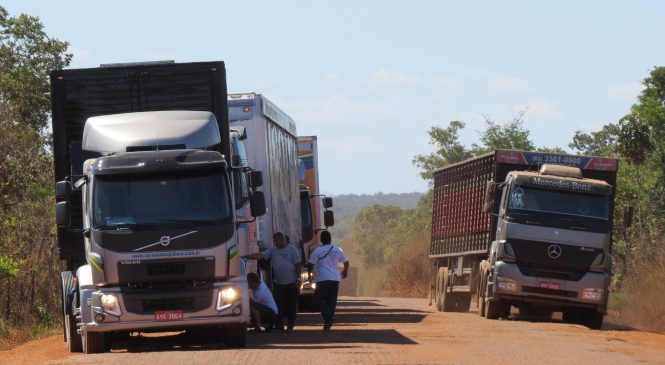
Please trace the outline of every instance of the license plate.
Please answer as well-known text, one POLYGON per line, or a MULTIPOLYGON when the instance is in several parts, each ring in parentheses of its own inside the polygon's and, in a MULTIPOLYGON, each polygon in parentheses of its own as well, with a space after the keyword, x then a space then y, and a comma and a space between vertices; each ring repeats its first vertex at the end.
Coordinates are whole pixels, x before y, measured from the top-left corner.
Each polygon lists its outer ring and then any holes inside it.
POLYGON ((560 290, 560 284, 556 282, 540 282, 539 284, 540 288, 555 290, 560 290))
POLYGON ((154 314, 155 320, 160 321, 166 321, 183 320, 183 311, 181 310, 174 310, 172 311, 156 311, 154 314))

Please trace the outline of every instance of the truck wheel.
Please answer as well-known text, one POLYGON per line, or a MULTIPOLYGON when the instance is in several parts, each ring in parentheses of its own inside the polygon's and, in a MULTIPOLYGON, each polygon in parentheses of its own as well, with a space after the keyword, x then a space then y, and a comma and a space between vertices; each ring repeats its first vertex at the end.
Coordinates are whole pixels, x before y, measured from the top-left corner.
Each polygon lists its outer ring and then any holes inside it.
POLYGON ((455 301, 452 293, 448 291, 449 281, 448 267, 443 267, 439 268, 440 284, 440 304, 442 312, 451 312, 455 310, 455 301))
POLYGON ((552 315, 552 311, 545 308, 540 308, 532 306, 524 305, 519 307, 519 311, 520 317, 524 317, 525 319, 544 320, 549 320, 552 315))
POLYGON ((438 312, 439 311, 443 311, 442 302, 442 296, 443 292, 442 287, 442 274, 440 270, 437 273, 436 277, 435 292, 435 304, 438 312))
POLYGON ((574 324, 580 324, 581 315, 580 314, 579 310, 576 308, 571 308, 566 310, 565 311, 564 309, 562 318, 564 322, 574 324))
POLYGON ((451 296, 453 310, 456 312, 468 312, 471 307, 471 292, 455 292, 453 293, 448 293, 449 296, 451 296))
POLYGON ((226 332, 226 337, 225 342, 228 347, 233 348, 243 348, 246 346, 247 338, 247 327, 246 323, 241 325, 229 326, 225 328, 226 332))
POLYGON ((81 337, 77 332, 77 326, 76 321, 74 315, 69 314, 64 316, 64 324, 66 335, 66 340, 68 347, 69 352, 82 352, 82 341, 81 337))
POLYGON ((485 318, 490 319, 498 319, 505 314, 506 307, 511 308, 499 300, 487 300, 486 303, 485 314, 485 318))
MULTIPOLYGON (((481 317, 485 317, 486 309, 486 305, 485 298, 487 278, 485 271, 481 271, 480 275, 480 279, 478 285, 478 292, 477 301, 479 305, 479 314, 481 317)), ((482 265, 481 268, 482 270, 482 265)))
POLYGON ((101 353, 105 352, 107 348, 106 337, 103 332, 95 332, 87 331, 82 337, 82 345, 84 353, 89 354, 101 353))
POLYGON ((591 329, 598 330, 602 328, 604 318, 604 314, 600 312, 593 310, 589 310, 584 312, 583 323, 586 326, 591 329))

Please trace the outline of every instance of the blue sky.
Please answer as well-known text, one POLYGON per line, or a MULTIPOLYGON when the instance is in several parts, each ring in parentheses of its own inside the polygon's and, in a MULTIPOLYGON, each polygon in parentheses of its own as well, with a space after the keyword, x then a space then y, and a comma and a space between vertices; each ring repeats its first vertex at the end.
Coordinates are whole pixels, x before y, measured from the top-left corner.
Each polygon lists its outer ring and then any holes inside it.
POLYGON ((641 89, 640 82, 654 66, 664 65, 665 2, 659 1, 454 1, 200 1, 178 2, 152 1, 3 1, 11 16, 25 13, 39 17, 49 35, 69 42, 75 57, 71 67, 95 67, 102 63, 172 59, 178 62, 216 60, 226 61, 229 92, 261 91, 295 119, 299 134, 319 136, 321 189, 328 194, 426 191, 427 185, 411 162, 415 155, 432 152, 426 132, 432 125, 446 126, 450 120, 462 120, 468 124, 460 139, 468 145, 477 141, 484 113, 499 122, 510 121, 518 111, 528 107, 524 123, 536 145, 567 147, 576 130, 594 131, 626 114, 641 89))

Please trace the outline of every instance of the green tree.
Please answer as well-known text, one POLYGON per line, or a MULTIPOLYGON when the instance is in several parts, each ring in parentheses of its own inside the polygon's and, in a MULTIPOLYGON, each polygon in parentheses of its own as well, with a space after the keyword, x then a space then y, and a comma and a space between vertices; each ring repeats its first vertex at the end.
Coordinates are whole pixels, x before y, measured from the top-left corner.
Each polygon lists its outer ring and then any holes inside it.
POLYGON ((436 151, 428 155, 416 155, 412 162, 422 170, 420 174, 423 179, 427 180, 431 180, 435 169, 464 160, 472 156, 471 152, 466 149, 458 140, 459 136, 459 131, 465 127, 465 123, 458 121, 451 121, 446 128, 434 126, 427 132, 430 138, 430 143, 436 146, 436 151))
POLYGON ((358 244, 363 259, 368 267, 380 266, 386 263, 392 248, 388 243, 388 238, 393 231, 403 213, 402 209, 396 206, 390 205, 374 205, 363 210, 356 216, 354 225, 355 239, 358 244))
POLYGON ((530 131, 523 128, 523 120, 526 110, 522 110, 518 114, 511 122, 504 124, 500 124, 487 115, 483 115, 485 121, 486 127, 484 131, 480 133, 480 138, 481 144, 472 144, 472 154, 479 155, 498 149, 510 149, 517 150, 532 151, 536 149, 534 143, 529 139, 530 131))
POLYGON ((568 146, 573 149, 584 155, 612 157, 618 157, 618 143, 620 128, 617 124, 609 123, 599 131, 588 134, 578 130, 575 134, 572 141, 568 146))
POLYGON ((30 126, 37 131, 41 131, 47 124, 50 108, 46 95, 50 90, 48 77, 51 70, 62 69, 70 63, 72 55, 67 53, 68 43, 49 37, 45 32, 39 18, 23 14, 16 17, 10 17, 6 9, 0 5, 0 101, 10 103, 18 121, 30 126))

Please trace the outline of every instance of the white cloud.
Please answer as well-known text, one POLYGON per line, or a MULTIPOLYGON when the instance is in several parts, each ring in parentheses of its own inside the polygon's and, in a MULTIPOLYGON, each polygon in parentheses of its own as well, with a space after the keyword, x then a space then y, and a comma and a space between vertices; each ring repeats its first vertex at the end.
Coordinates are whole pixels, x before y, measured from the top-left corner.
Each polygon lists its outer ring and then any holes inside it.
POLYGON ((606 93, 606 94, 610 99, 618 101, 634 101, 643 89, 643 85, 638 82, 633 82, 631 83, 618 84, 610 86, 606 93))
POLYGON ((391 70, 385 68, 381 68, 370 74, 369 79, 370 83, 376 86, 389 87, 408 85, 412 85, 420 83, 420 79, 412 75, 401 73, 395 72, 391 70))
POLYGON ((329 81, 334 82, 339 81, 339 76, 338 74, 334 72, 331 72, 324 75, 324 79, 327 81, 329 81))
POLYGON ((80 48, 72 47, 71 47, 67 50, 72 53, 73 56, 73 60, 78 61, 88 61, 90 58, 90 53, 88 50, 80 48))
MULTIPOLYGON (((559 120, 561 116, 559 104, 555 101, 550 99, 544 98, 529 98, 526 103, 528 110, 526 115, 535 119, 552 120, 559 120)), ((516 109, 517 112, 522 109, 516 109)))
POLYGON ((486 67, 482 66, 478 67, 472 66, 467 66, 469 67, 464 67, 461 71, 462 74, 466 76, 470 76, 474 77, 485 76, 489 74, 489 69, 486 67))
POLYGON ((436 84, 443 87, 447 89, 456 89, 458 85, 458 81, 455 77, 448 75, 442 75, 435 78, 435 80, 436 84))
POLYGON ((527 80, 517 77, 513 77, 501 76, 490 79, 488 84, 491 89, 498 92, 515 92, 524 90, 528 88, 529 84, 527 80))

